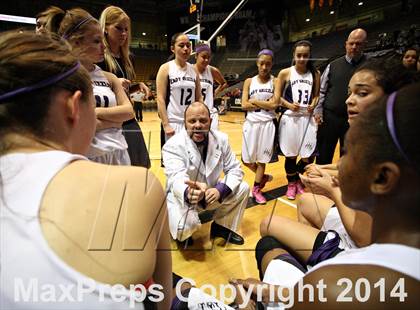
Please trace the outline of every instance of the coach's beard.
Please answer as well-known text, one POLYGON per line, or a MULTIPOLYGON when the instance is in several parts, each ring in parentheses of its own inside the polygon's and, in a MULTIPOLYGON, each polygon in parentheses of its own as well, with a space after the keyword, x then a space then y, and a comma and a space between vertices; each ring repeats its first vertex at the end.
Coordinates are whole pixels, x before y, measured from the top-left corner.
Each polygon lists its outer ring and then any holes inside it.
POLYGON ((209 131, 199 130, 193 130, 189 132, 189 135, 190 137, 198 147, 202 146, 207 145, 208 141, 208 137, 209 131), (199 133, 203 135, 204 137, 205 138, 201 141, 195 141, 193 137, 195 133, 199 133))

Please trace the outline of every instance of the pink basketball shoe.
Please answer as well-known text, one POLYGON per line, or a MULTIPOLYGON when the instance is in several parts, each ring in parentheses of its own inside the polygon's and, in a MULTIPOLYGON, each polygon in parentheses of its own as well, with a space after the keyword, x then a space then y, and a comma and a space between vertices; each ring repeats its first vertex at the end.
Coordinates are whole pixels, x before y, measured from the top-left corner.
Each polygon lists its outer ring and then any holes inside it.
POLYGON ((286 196, 289 200, 295 200, 297 191, 297 182, 289 182, 287 189, 286 196))
POLYGON ((266 198, 262 195, 261 188, 260 186, 254 186, 252 190, 252 195, 257 203, 260 204, 265 204, 267 202, 266 198))

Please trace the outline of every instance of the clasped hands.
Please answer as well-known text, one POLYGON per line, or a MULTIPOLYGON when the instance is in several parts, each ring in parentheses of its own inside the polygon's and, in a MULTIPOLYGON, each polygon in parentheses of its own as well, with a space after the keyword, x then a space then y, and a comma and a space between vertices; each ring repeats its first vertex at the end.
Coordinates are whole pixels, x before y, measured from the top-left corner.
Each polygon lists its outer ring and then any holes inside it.
POLYGON ((208 188, 207 184, 202 182, 195 182, 190 180, 184 181, 186 182, 184 183, 188 185, 187 197, 190 203, 194 205, 204 199, 207 204, 211 204, 219 200, 220 199, 220 195, 219 191, 215 188, 208 188))
POLYGON ((333 176, 329 174, 327 169, 321 169, 318 165, 314 164, 309 164, 305 169, 305 175, 299 175, 302 182, 312 193, 316 194, 323 195, 331 199, 334 193, 339 187, 339 183, 337 177, 333 176))

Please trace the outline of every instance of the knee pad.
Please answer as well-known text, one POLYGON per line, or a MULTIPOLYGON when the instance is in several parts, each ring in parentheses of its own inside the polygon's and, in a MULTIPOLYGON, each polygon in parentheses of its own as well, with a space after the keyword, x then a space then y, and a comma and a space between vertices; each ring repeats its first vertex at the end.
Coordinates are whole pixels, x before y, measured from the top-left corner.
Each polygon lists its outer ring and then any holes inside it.
POLYGON ((261 281, 263 277, 262 270, 262 260, 265 254, 271 250, 278 248, 284 248, 282 244, 278 240, 273 237, 269 236, 265 236, 259 240, 256 246, 255 252, 255 256, 257 263, 257 265, 259 272, 260 277, 261 281))

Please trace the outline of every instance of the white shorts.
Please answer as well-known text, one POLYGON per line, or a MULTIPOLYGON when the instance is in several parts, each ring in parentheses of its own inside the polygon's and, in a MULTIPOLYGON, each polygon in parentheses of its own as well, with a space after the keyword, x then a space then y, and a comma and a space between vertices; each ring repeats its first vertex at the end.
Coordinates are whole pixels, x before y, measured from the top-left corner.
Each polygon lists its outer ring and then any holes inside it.
POLYGON ((340 216, 337 207, 331 207, 326 216, 323 225, 320 230, 324 231, 333 230, 337 232, 341 239, 343 244, 344 249, 357 248, 357 247, 347 232, 343 224, 340 216))
MULTIPOLYGON (((273 259, 268 265, 264 274, 263 282, 274 285, 280 285, 280 286, 292 288, 299 280, 303 278, 305 274, 299 269, 293 265, 288 262, 278 259, 273 259)), ((287 309, 284 304, 279 302, 277 303, 271 303, 264 308, 270 310, 280 310, 287 309)))
POLYGON ((211 111, 210 116, 212 121, 211 124, 211 130, 219 130, 219 119, 218 110, 215 108, 214 107, 211 111))
POLYGON ((292 157, 299 156, 302 158, 309 158, 314 152, 316 145, 317 126, 314 117, 307 115, 299 114, 301 115, 293 115, 283 114, 280 120, 279 129, 279 143, 281 151, 286 157, 292 157))
POLYGON ((272 158, 275 134, 275 127, 273 121, 259 122, 251 122, 246 119, 243 125, 242 148, 242 160, 246 163, 268 163, 272 158))

